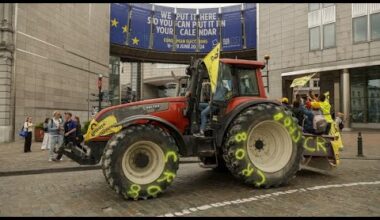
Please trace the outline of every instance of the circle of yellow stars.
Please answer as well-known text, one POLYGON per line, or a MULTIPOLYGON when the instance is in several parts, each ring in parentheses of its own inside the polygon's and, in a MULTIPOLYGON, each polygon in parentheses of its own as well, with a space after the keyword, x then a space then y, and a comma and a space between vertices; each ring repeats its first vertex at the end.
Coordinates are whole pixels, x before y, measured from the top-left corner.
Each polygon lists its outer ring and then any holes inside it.
MULTIPOLYGON (((111 20, 111 27, 113 27, 117 28, 119 22, 118 22, 116 18, 115 18, 111 20)), ((132 40, 133 45, 138 45, 139 41, 140 40, 136 37, 135 36, 132 40)), ((126 33, 128 29, 128 27, 129 26, 125 25, 122 27, 123 33, 126 33)))

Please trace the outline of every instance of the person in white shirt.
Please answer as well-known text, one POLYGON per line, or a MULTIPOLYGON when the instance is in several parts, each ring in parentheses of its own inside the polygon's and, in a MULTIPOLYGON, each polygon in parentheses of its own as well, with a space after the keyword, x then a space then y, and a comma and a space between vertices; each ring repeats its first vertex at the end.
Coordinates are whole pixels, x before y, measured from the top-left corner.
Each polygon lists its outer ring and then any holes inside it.
POLYGON ((32 135, 32 131, 34 126, 32 122, 32 117, 28 116, 26 119, 25 123, 24 121, 24 126, 23 128, 26 132, 27 130, 27 136, 25 137, 24 148, 24 153, 31 152, 32 135))
POLYGON ((43 124, 44 134, 43 140, 41 148, 42 152, 43 151, 47 149, 50 149, 50 146, 48 145, 49 141, 48 143, 49 136, 48 129, 48 123, 50 119, 48 118, 46 118, 43 124))

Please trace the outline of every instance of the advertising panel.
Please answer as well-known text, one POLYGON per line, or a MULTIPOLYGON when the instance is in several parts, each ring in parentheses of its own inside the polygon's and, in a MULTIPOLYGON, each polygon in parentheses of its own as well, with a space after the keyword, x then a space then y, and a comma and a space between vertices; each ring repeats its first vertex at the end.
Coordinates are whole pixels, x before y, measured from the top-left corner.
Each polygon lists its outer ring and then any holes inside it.
POLYGON ((197 28, 196 9, 191 9, 177 8, 175 24, 175 33, 176 39, 175 43, 176 47, 176 51, 183 52, 196 52, 197 44, 197 28))
POLYGON ((114 3, 116 4, 111 4, 111 15, 110 17, 111 21, 110 28, 110 41, 113 43, 124 45, 126 44, 126 40, 128 29, 129 10, 129 6, 128 4, 124 4, 114 3))
POLYGON ((152 12, 153 11, 148 9, 140 7, 134 6, 132 6, 131 14, 130 29, 129 46, 134 47, 146 49, 149 49, 150 38, 151 24, 148 24, 148 18, 151 17, 152 12))
POLYGON ((161 51, 172 51, 173 49, 174 26, 174 18, 175 20, 174 8, 161 6, 156 5, 155 8, 153 18, 148 18, 148 24, 153 24, 153 49, 161 51))
POLYGON ((233 6, 227 7, 222 8, 222 14, 221 18, 225 21, 225 25, 222 29, 222 51, 241 50, 242 48, 242 30, 241 13, 240 6, 241 8, 240 4, 237 8, 237 6, 233 6))
MULTIPOLYGON (((215 45, 219 42, 220 26, 219 19, 218 8, 211 8, 207 9, 199 9, 199 13, 198 24, 199 31, 198 35, 199 39, 199 51, 202 52, 208 52, 212 50, 215 45)), ((225 22, 221 22, 222 25, 225 22)))

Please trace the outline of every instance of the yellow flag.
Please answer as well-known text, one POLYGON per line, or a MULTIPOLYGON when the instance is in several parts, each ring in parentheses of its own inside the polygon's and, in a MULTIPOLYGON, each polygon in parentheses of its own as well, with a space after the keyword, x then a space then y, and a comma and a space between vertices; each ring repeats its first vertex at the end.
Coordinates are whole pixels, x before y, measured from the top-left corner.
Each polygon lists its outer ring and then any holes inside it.
POLYGON ((306 76, 294 79, 290 87, 292 88, 293 87, 299 86, 303 86, 317 73, 312 74, 307 76, 306 76))
POLYGON ((95 137, 108 135, 113 133, 117 133, 121 128, 121 126, 109 128, 118 122, 115 116, 114 115, 110 115, 102 120, 103 121, 98 122, 93 119, 90 124, 87 132, 85 136, 85 141, 87 141, 95 137))
POLYGON ((212 93, 215 93, 217 82, 219 65, 220 49, 220 43, 218 43, 206 56, 203 60, 205 64, 208 71, 209 76, 210 80, 211 88, 212 93))

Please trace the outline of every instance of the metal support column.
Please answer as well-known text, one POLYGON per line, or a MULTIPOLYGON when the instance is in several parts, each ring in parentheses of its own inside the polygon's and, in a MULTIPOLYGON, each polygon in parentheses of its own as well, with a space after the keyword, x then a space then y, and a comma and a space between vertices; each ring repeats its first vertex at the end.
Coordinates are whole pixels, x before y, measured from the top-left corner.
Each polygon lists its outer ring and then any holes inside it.
POLYGON ((350 89, 350 82, 349 73, 348 69, 343 69, 341 74, 342 84, 342 88, 343 110, 345 125, 345 129, 344 127, 343 131, 351 131, 351 125, 350 120, 351 116, 350 109, 351 96, 350 89))

